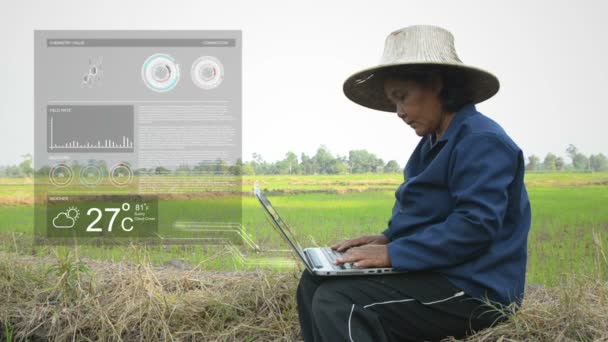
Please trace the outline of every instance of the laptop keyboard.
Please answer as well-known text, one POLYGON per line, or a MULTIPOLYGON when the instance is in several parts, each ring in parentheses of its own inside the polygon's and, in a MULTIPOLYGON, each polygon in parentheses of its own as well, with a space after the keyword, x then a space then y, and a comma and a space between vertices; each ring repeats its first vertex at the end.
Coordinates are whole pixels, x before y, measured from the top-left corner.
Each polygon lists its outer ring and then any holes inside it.
MULTIPOLYGON (((335 264, 335 260, 343 255, 345 253, 339 252, 338 252, 328 247, 321 249, 327 257, 330 262, 330 263, 335 264)), ((347 269, 356 268, 354 267, 353 267, 352 263, 346 263, 339 265, 334 265, 337 267, 343 269, 347 269)))
POLYGON ((307 254, 312 262, 314 267, 317 268, 321 268, 323 267, 323 263, 319 260, 316 253, 309 252, 307 254))
MULTIPOLYGON (((337 268, 342 269, 355 269, 360 267, 356 267, 351 263, 346 263, 339 265, 335 265, 335 260, 343 255, 345 253, 338 252, 328 247, 324 248, 319 248, 324 254, 332 265, 337 268)), ((315 268, 322 268, 324 264, 319 258, 316 253, 307 253, 308 256, 314 267, 315 268)))

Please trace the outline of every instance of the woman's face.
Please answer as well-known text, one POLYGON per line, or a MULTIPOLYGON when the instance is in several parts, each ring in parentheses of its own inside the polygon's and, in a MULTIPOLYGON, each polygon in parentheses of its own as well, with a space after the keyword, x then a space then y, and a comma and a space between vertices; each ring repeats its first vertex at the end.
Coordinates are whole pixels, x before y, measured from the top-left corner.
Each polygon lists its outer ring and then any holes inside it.
POLYGON ((441 84, 440 80, 435 79, 431 85, 425 87, 411 80, 405 80, 388 78, 384 83, 384 90, 386 95, 396 106, 397 115, 407 124, 414 129, 417 135, 422 137, 437 132, 440 128, 444 117, 438 94, 441 88, 441 84))

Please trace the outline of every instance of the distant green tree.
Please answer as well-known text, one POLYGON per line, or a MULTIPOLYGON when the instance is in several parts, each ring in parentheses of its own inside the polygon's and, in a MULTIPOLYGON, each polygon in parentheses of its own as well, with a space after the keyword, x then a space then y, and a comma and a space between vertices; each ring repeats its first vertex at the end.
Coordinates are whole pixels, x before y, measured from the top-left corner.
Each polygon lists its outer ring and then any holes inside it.
POLYGON ((317 153, 313 157, 314 163, 316 167, 315 173, 326 174, 331 173, 330 170, 334 158, 328 149, 325 145, 322 145, 317 149, 317 153))
POLYGON ((557 170, 556 162, 557 158, 553 153, 548 153, 545 158, 543 162, 543 166, 544 170, 550 171, 554 171, 557 170))
POLYGON ((213 163, 212 163, 209 161, 201 161, 191 169, 194 171, 198 173, 209 173, 213 172, 213 163))
POLYGON ((254 169, 250 162, 247 162, 243 164, 242 169, 242 175, 253 175, 254 173, 254 169))
POLYGON ((349 151, 349 156, 348 161, 351 173, 356 173, 379 172, 383 168, 384 162, 373 154, 364 149, 362 150, 353 150, 349 151))
POLYGON ((300 173, 300 167, 297 156, 294 152, 290 151, 286 153, 284 161, 285 161, 288 166, 288 173, 291 174, 296 174, 300 173))
POLYGON ((608 171, 608 158, 604 155, 601 153, 597 154, 599 155, 590 155, 589 159, 589 163, 592 170, 597 172, 608 171))
POLYGON ((526 166, 526 170, 529 171, 537 171, 539 166, 540 159, 536 156, 534 155, 530 155, 528 158, 528 163, 526 166))
POLYGON ((301 162, 301 169, 303 174, 313 174, 315 169, 314 162, 311 157, 310 157, 304 153, 302 153, 300 158, 301 162))
POLYGON ((254 172, 254 174, 259 174, 259 175, 263 174, 267 174, 269 171, 269 167, 268 163, 265 162, 260 154, 254 153, 252 155, 252 160, 251 164, 253 168, 254 172))
POLYGON ((48 176, 50 172, 51 168, 50 166, 46 165, 43 166, 36 170, 36 172, 35 172, 37 176, 48 176))
POLYGON ((215 170, 213 170, 216 175, 222 175, 228 173, 229 169, 229 167, 224 159, 218 158, 215 160, 214 169, 215 170))
POLYGON ((381 158, 374 158, 372 161, 372 172, 376 173, 380 173, 383 172, 384 162, 381 158))
POLYGON ((19 164, 18 168, 21 175, 27 177, 32 177, 34 172, 33 168, 32 167, 32 155, 30 153, 20 156, 25 159, 19 164))
POLYGON ((399 173, 402 171, 397 161, 393 160, 391 160, 387 162, 383 169, 384 173, 399 173))
POLYGON ((590 170, 589 159, 584 154, 580 153, 577 147, 570 143, 566 149, 567 156, 568 155, 572 162, 572 167, 577 170, 590 170))
POLYGON ((18 166, 14 165, 10 165, 5 167, 5 175, 9 177, 22 177, 22 175, 18 166))
POLYGON ((328 173, 333 174, 344 174, 348 173, 348 167, 347 158, 338 156, 332 160, 329 167, 328 172, 328 173))
POLYGON ((269 173, 272 174, 289 174, 289 163, 284 160, 280 160, 270 164, 269 167, 269 173))
POLYGON ((164 167, 160 166, 159 166, 154 169, 154 173, 160 175, 165 174, 169 174, 170 172, 170 170, 164 167))
POLYGON ((578 154, 578 148, 576 148, 573 144, 569 144, 566 150, 567 155, 571 158, 572 162, 574 162, 574 157, 575 159, 576 154, 578 154))
POLYGON ((370 158, 369 153, 365 150, 350 150, 349 153, 349 163, 350 173, 358 173, 369 172, 370 168, 370 158))
POLYGON ((572 163, 575 169, 580 170, 589 170, 589 160, 584 154, 580 153, 576 153, 573 158, 573 163, 572 163))
POLYGON ((565 162, 562 157, 557 157, 555 161, 555 166, 557 171, 561 171, 564 170, 565 164, 565 162))
POLYGON ((228 172, 233 175, 238 176, 243 174, 243 163, 241 159, 242 158, 238 158, 234 164, 229 166, 228 168, 228 172))

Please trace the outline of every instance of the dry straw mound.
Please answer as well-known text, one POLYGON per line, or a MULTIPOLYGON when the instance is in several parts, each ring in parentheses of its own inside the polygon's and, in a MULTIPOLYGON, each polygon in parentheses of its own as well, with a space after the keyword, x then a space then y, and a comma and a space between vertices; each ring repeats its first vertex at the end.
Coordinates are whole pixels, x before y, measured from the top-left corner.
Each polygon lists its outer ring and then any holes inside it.
POLYGON ((185 271, 151 266, 146 261, 137 264, 81 261, 70 255, 59 255, 52 261, 2 253, 0 264, 0 318, 4 326, 2 341, 9 336, 15 340, 30 339, 113 341, 161 341, 228 340, 237 341, 260 340, 277 340, 292 341, 297 339, 297 315, 293 298, 297 281, 293 274, 264 272, 217 272, 185 271))
MULTIPOLYGON (((249 272, 210 272, 151 266, 144 257, 137 263, 117 263, 82 260, 71 254, 58 254, 53 258, 39 258, 3 252, 0 256, 0 317, 1 325, 0 340, 27 340, 156 341, 301 341, 294 297, 299 273, 249 272)), ((523 308, 506 323, 477 333, 468 341, 608 341, 608 284, 596 279, 566 278, 560 288, 546 288, 538 286, 528 290, 523 308)))

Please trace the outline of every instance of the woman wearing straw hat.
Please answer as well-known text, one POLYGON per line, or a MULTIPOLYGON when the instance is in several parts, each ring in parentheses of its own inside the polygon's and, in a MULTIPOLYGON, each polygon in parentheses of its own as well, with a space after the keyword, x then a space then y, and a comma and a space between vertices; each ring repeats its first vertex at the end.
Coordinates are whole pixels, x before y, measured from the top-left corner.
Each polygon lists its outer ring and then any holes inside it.
POLYGON ((395 192, 396 201, 386 228, 381 234, 364 236, 334 244, 332 248, 345 253, 338 263, 353 263, 358 267, 392 267, 405 273, 370 276, 336 277, 316 277, 304 270, 297 292, 298 310, 303 336, 306 341, 371 341, 438 340, 448 336, 461 337, 505 319, 504 313, 517 310, 523 298, 531 210, 524 182, 524 163, 522 151, 496 122, 477 111, 475 105, 495 95, 499 88, 498 79, 488 71, 462 63, 456 54, 451 32, 435 26, 422 25, 403 28, 388 35, 380 65, 355 73, 344 82, 343 89, 349 99, 368 108, 395 113, 421 137, 404 170, 405 181, 395 192))

